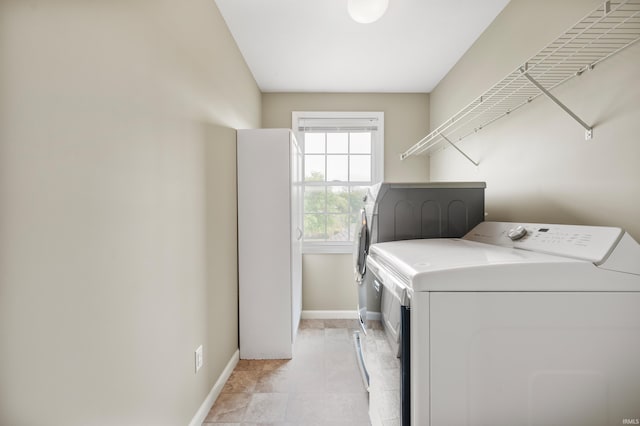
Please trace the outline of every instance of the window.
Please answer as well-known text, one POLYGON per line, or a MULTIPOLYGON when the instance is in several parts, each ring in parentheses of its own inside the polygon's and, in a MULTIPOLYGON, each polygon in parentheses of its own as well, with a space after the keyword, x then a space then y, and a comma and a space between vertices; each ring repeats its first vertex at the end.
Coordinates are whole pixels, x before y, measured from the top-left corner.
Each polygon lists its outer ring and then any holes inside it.
POLYGON ((383 180, 383 156, 384 114, 380 112, 292 112, 293 127, 304 155, 303 168, 304 179, 303 186, 303 222, 304 226, 303 249, 304 253, 350 253, 360 220, 359 214, 367 187, 383 180))

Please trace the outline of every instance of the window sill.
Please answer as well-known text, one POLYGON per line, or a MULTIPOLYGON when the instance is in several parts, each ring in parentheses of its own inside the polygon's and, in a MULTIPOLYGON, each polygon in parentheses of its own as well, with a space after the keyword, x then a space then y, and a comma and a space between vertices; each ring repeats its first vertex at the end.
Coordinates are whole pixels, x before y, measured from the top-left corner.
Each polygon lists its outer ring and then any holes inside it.
POLYGON ((309 243, 303 244, 302 249, 302 254, 352 254, 354 249, 352 241, 347 243, 338 244, 334 243, 309 243))

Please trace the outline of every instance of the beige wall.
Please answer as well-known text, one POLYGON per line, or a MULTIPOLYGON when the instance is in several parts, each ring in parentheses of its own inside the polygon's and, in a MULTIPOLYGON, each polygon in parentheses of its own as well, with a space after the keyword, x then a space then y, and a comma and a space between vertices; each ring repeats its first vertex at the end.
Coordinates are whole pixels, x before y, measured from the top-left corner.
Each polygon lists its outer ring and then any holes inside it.
POLYGON ((237 303, 235 154, 235 128, 260 126, 260 93, 214 3, 210 0, 168 1, 135 0, 108 2, 12 0, 0 2, 0 365, 0 425, 185 425, 190 421, 237 347, 237 303), (194 372, 194 350, 203 343, 206 364, 196 376, 194 372))
MULTIPOLYGON (((416 142, 428 132, 429 116, 429 94, 380 94, 282 93, 264 93, 262 99, 262 126, 269 128, 280 127, 291 128, 291 111, 383 111, 385 115, 385 159, 384 172, 386 181, 405 181, 416 182, 427 181, 429 174, 427 157, 418 157, 403 161, 399 158, 400 154, 416 142)), ((355 310, 357 300, 352 268, 352 255, 338 254, 327 255, 319 254, 303 255, 303 310, 355 310)))
MULTIPOLYGON (((480 162, 480 167, 475 167, 452 149, 446 149, 433 155, 430 162, 432 180, 483 180, 487 182, 486 205, 489 220, 530 221, 620 226, 625 228, 640 241, 640 145, 637 138, 640 133, 640 44, 636 44, 555 90, 554 94, 586 122, 594 125, 594 139, 585 142, 583 128, 548 99, 540 98, 463 141, 459 146, 480 162)), ((431 94, 431 128, 437 126, 527 59, 601 3, 593 0, 539 1, 512 0, 494 22, 431 94)))

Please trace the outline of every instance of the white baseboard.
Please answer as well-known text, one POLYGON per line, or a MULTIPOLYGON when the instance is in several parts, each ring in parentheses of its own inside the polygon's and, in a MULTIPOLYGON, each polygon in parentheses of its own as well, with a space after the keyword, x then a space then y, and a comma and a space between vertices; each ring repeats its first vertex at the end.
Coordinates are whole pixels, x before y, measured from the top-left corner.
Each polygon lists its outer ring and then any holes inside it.
MULTIPOLYGON (((321 310, 304 310, 301 314, 301 319, 358 319, 358 312, 354 310, 329 311, 321 310)), ((367 319, 372 320, 380 320, 381 316, 380 312, 367 312, 367 319)))
POLYGON ((368 311, 367 314, 367 319, 370 320, 375 320, 380 321, 382 320, 381 313, 379 312, 374 312, 368 311))
POLYGON ((357 319, 358 317, 357 311, 353 310, 334 311, 316 310, 303 310, 301 314, 301 319, 357 319))
POLYGON ((189 424, 189 426, 200 426, 203 422, 221 392, 224 385, 233 371, 239 360, 239 350, 236 350, 224 369, 220 376, 201 405, 189 424))

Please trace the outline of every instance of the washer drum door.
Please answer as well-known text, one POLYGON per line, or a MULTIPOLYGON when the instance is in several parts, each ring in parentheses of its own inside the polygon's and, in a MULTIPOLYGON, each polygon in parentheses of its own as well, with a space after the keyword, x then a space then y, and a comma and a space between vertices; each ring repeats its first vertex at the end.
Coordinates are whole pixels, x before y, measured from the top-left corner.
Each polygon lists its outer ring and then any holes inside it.
POLYGON ((359 320, 362 328, 366 331, 367 311, 367 292, 364 278, 366 270, 366 260, 370 242, 368 225, 365 210, 361 209, 360 213, 361 217, 361 225, 355 240, 354 249, 354 271, 358 294, 358 308, 359 320))

